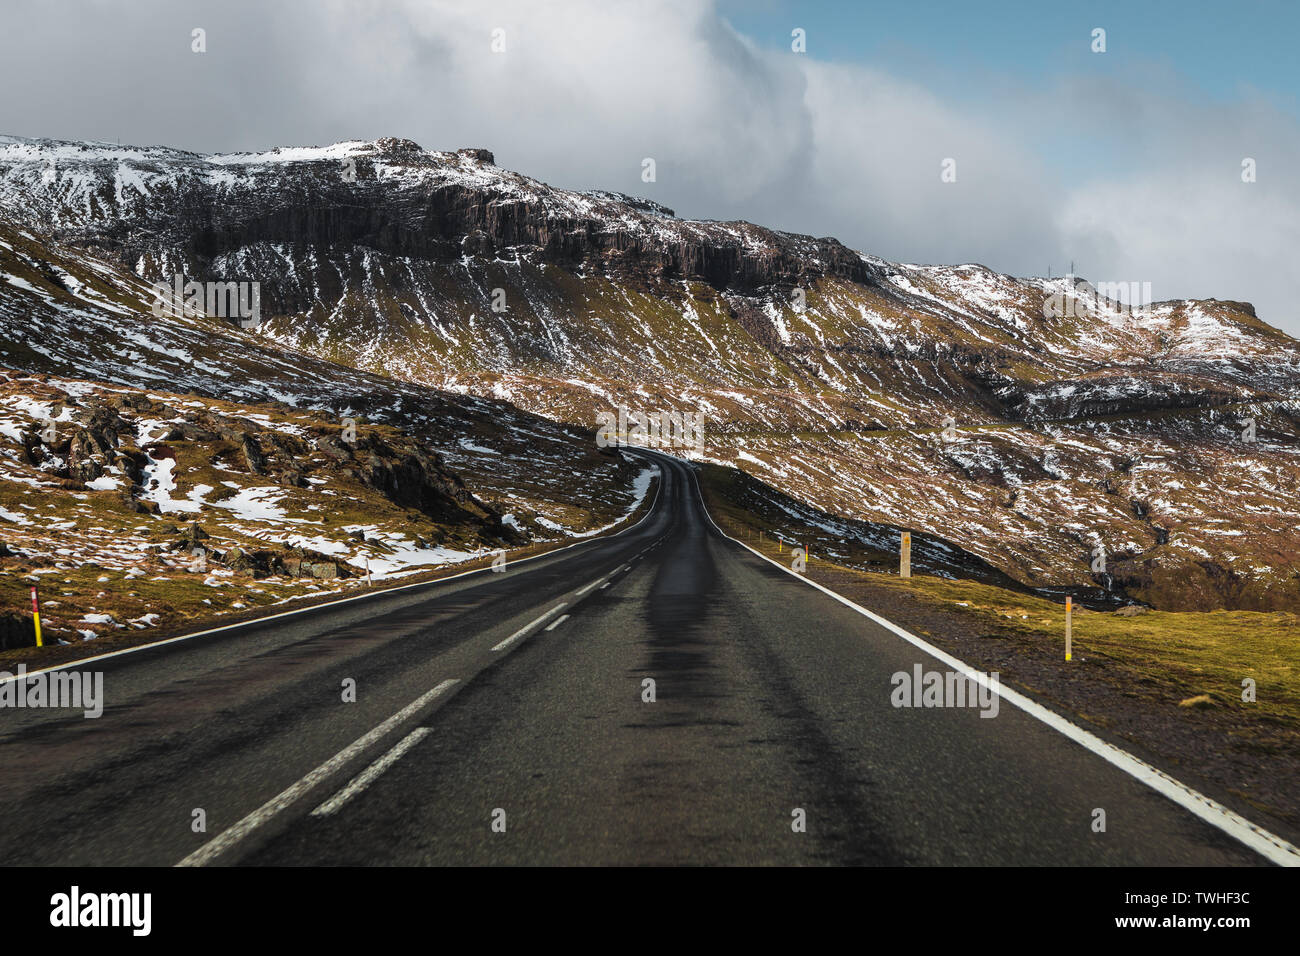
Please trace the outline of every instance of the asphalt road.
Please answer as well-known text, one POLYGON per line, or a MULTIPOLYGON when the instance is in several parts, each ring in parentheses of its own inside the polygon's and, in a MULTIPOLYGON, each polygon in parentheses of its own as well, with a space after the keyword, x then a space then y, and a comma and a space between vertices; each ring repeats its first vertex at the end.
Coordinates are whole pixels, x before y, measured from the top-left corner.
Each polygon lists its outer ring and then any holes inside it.
POLYGON ((892 674, 947 669, 923 650, 728 540, 709 522, 688 467, 667 458, 655 508, 636 528, 526 563, 305 612, 93 663, 104 675, 105 711, 98 720, 64 710, 0 709, 0 862, 7 865, 436 864, 830 864, 1257 865, 1267 862, 1252 850, 1020 709, 1003 703, 991 719, 971 707, 896 708, 892 674), (343 701, 346 680, 355 681, 356 702, 343 701), (1105 810, 1106 831, 1094 832, 1097 809, 1105 810))

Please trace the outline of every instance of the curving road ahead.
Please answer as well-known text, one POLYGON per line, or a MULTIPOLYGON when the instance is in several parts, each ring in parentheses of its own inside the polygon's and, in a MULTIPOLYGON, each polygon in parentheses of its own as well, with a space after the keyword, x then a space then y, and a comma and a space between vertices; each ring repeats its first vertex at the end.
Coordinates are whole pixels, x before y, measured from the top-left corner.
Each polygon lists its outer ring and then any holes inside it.
POLYGON ((916 645, 724 537, 709 521, 688 466, 657 454, 663 477, 653 511, 632 530, 509 567, 334 604, 82 665, 104 671, 106 708, 97 721, 64 711, 0 710, 0 862, 7 864, 887 864, 1258 865, 1265 857, 1005 700, 991 720, 972 707, 900 708, 891 704, 892 674, 947 667, 916 645), (1097 808, 1106 811, 1106 832, 1092 830, 1097 808), (356 702, 342 701, 346 680, 355 681, 356 702))

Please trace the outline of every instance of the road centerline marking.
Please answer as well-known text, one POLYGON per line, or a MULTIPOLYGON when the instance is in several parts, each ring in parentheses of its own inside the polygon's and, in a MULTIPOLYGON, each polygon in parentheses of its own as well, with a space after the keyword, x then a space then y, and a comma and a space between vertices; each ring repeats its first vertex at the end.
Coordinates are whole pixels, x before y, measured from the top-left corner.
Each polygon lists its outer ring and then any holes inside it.
POLYGON ((365 790, 410 749, 432 732, 432 728, 423 726, 416 728, 384 754, 351 780, 346 786, 311 812, 312 817, 321 817, 334 814, 355 797, 365 790))
POLYGON ((210 862, 290 806, 354 758, 459 682, 459 679, 447 679, 388 718, 303 777, 179 862, 177 866, 203 866, 210 862))
POLYGON ((571 616, 567 614, 564 614, 549 625, 544 630, 548 632, 552 631, 571 616))
MULTIPOLYGON (((493 570, 490 565, 429 580, 364 591, 354 595, 253 618, 249 620, 225 624, 87 657, 26 671, 23 676, 0 679, 0 684, 24 680, 41 674, 82 667, 95 662, 163 647, 210 635, 259 625, 336 606, 394 595, 414 589, 426 588, 433 589, 440 585, 493 570)), ((537 554, 516 558, 510 562, 512 566, 554 557, 569 550, 595 543, 607 543, 631 532, 654 517, 658 509, 665 477, 662 466, 650 459, 649 463, 659 472, 659 479, 649 510, 635 523, 610 534, 583 539, 537 554)))
POLYGON ((562 602, 557 605, 524 626, 491 648, 494 652, 503 650, 524 636, 532 629, 560 610, 567 606, 567 602, 562 602))

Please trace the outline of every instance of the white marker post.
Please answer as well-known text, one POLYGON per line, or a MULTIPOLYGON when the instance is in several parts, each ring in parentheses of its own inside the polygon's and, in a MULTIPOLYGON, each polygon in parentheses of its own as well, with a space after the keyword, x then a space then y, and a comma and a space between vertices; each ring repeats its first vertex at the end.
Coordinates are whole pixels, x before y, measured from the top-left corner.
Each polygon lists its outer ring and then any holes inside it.
POLYGON ((1068 663, 1072 658, 1072 598, 1067 596, 1066 600, 1065 623, 1065 659, 1068 663))
POLYGON ((911 576, 911 569, 910 565, 911 557, 911 539, 910 532, 903 532, 901 537, 900 560, 900 577, 908 580, 911 576))
POLYGON ((366 575, 367 585, 368 587, 372 586, 371 574, 369 565, 368 554, 365 559, 366 575))

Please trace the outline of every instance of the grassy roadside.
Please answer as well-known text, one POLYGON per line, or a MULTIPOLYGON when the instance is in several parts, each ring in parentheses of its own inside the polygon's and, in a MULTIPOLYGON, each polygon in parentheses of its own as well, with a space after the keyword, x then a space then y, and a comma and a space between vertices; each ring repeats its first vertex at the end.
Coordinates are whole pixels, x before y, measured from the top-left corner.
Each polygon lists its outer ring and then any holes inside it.
MULTIPOLYGON (((315 593, 305 593, 289 587, 279 587, 274 579, 240 581, 244 586, 234 594, 235 604, 205 604, 214 597, 213 590, 204 584, 204 574, 153 580, 132 577, 127 588, 103 582, 104 572, 93 564, 60 573, 52 588, 42 583, 42 617, 47 646, 0 649, 0 670, 12 673, 20 662, 32 670, 155 642, 214 627, 227 626, 346 598, 439 580, 492 566, 494 554, 368 585, 364 577, 335 580, 315 593), (58 619, 59 600, 46 596, 70 590, 99 594, 97 607, 119 621, 130 622, 141 607, 167 607, 170 613, 147 629, 129 629, 106 633, 90 641, 71 640, 64 644, 51 642, 69 636, 66 628, 47 626, 58 619)), ((586 540, 607 537, 632 527, 646 516, 656 498, 660 477, 656 474, 639 506, 623 520, 586 540)), ((536 543, 504 551, 507 564, 571 547, 576 541, 564 540, 536 543)), ((27 598, 27 581, 0 580, 0 606, 20 606, 27 598)))
MULTIPOLYGON (((1127 665, 1145 680, 1181 692, 1180 704, 1192 707, 1249 707, 1259 715, 1300 727, 1300 615, 1288 612, 1219 611, 1207 612, 1142 611, 1133 617, 1075 607, 1072 624, 1073 655, 1082 660, 1107 660, 1127 665), (1241 700, 1243 679, 1255 680, 1258 702, 1249 705, 1241 700)), ((817 529, 791 523, 773 530, 720 494, 717 481, 701 480, 712 515, 725 530, 771 558, 789 564, 793 555, 789 541, 809 542, 808 572, 815 580, 831 571, 956 614, 982 633, 1002 631, 1038 645, 1047 653, 1063 656, 1065 613, 1064 604, 980 582, 916 575, 907 581, 890 572, 858 570, 818 556, 824 537, 817 529)), ((871 553, 869 563, 879 565, 878 555, 871 553)), ((896 558, 889 565, 896 571, 896 558)))
POLYGON ((1000 673, 1000 679, 1111 737, 1129 749, 1221 799, 1229 795, 1300 829, 1300 615, 1287 612, 1223 611, 1091 611, 1075 606, 1072 624, 1073 661, 1064 662, 1064 603, 978 581, 917 575, 905 581, 898 576, 896 554, 884 565, 879 554, 845 557, 844 543, 827 541, 820 529, 788 521, 774 528, 727 496, 731 484, 725 469, 705 468, 699 480, 712 517, 727 533, 782 564, 792 564, 791 542, 809 542, 811 555, 805 572, 809 578, 866 607, 886 608, 885 616, 977 668, 1000 673), (1243 680, 1254 680, 1255 701, 1243 700, 1243 680), (835 551, 833 562, 818 556, 835 551))

